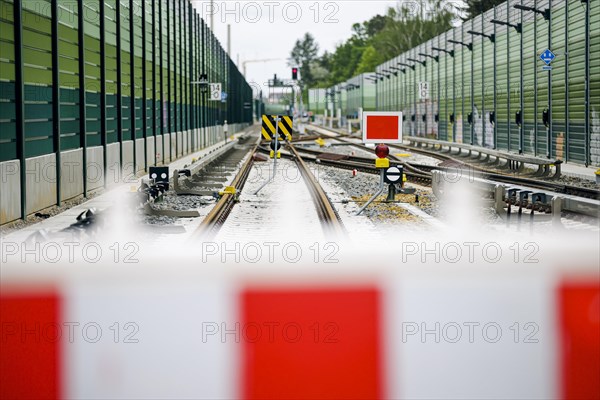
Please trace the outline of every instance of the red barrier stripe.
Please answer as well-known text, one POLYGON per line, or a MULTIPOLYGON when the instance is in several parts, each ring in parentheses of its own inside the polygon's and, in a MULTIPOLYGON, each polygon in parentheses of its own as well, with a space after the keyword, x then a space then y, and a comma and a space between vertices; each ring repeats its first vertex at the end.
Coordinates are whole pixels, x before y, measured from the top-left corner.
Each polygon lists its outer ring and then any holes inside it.
POLYGON ((299 288, 286 290, 254 289, 244 291, 241 296, 242 336, 242 397, 248 399, 376 399, 382 397, 382 360, 381 301, 379 292, 371 288, 346 289, 324 288, 313 290, 299 288))
POLYGON ((559 320, 561 369, 561 398, 568 400, 583 399, 600 399, 600 281, 589 283, 565 283, 559 289, 558 303, 559 320))
POLYGON ((56 293, 46 293, 27 294, 22 292, 18 294, 1 294, 0 299, 0 315, 1 327, 0 350, 0 399, 55 399, 61 397, 61 327, 61 301, 56 293))

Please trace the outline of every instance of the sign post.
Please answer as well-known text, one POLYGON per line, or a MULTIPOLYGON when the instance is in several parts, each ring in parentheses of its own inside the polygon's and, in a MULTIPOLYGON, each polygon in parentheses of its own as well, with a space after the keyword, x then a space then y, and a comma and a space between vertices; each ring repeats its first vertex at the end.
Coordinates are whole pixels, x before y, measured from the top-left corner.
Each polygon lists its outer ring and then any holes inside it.
POLYGON ((277 160, 280 157, 279 146, 280 148, 279 139, 280 134, 282 140, 292 140, 292 135, 293 117, 282 115, 262 115, 262 120, 263 122, 261 132, 264 138, 271 141, 272 148, 271 149, 271 156, 274 160, 273 167, 273 173, 265 183, 257 189, 254 194, 258 194, 260 190, 273 180, 275 180, 277 160))
MULTIPOLYGON (((276 168, 279 151, 277 150, 279 147, 278 138, 279 134, 275 134, 274 136, 274 140, 275 140, 274 146, 276 150, 274 150, 275 153, 273 159, 274 160, 273 167, 273 174, 271 180, 274 180, 276 175, 276 168)), ((275 119, 276 124, 275 128, 277 133, 279 129, 279 123, 280 119, 278 115, 275 119)), ((258 194, 258 189, 257 192, 258 194)))
MULTIPOLYGON (((275 156, 273 157, 274 161, 273 166, 273 171, 272 176, 269 177, 265 183, 258 188, 254 194, 258 194, 260 190, 273 180, 275 179, 276 171, 277 158, 278 148, 278 134, 274 134, 274 148, 275 156)), ((279 124, 279 120, 280 120, 279 116, 275 116, 276 128, 276 133, 278 130, 279 124)))
POLYGON ((385 186, 384 185, 384 169, 380 169, 380 182, 378 190, 361 208, 357 211, 356 215, 360 215, 364 209, 366 209, 383 191, 385 186))
MULTIPOLYGON (((201 103, 204 104, 206 103, 206 98, 209 88, 208 77, 206 73, 201 73, 199 79, 190 83, 193 85, 199 85, 200 89, 201 99, 201 103)), ((166 122, 167 122, 166 115, 166 108, 167 104, 165 101, 165 120, 164 118, 165 124, 165 128, 167 127, 166 122)), ((203 144, 205 139, 205 135, 201 135, 201 140, 203 144)), ((205 127, 201 129, 206 133, 206 129, 205 127)))
MULTIPOLYGON (((386 182, 389 186, 389 189, 387 201, 394 201, 397 192, 395 185, 400 182, 400 193, 414 193, 414 189, 403 189, 404 177, 402 166, 394 166, 390 167, 390 162, 388 158, 389 153, 389 149, 386 143, 402 143, 402 112, 362 112, 363 143, 378 143, 375 150, 377 157, 375 164, 376 168, 380 170, 380 183, 377 192, 357 211, 356 215, 359 215, 365 209, 384 191, 386 182)), ((428 84, 426 89, 428 97, 428 84)))

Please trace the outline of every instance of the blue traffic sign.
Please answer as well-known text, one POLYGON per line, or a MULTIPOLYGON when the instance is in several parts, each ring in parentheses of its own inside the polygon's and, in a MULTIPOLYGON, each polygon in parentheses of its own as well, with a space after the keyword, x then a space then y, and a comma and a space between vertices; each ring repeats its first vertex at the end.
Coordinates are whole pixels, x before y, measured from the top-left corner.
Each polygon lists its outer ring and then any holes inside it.
POLYGON ((546 63, 546 65, 550 65, 550 64, 556 57, 556 56, 550 49, 546 49, 540 56, 540 59, 546 63))

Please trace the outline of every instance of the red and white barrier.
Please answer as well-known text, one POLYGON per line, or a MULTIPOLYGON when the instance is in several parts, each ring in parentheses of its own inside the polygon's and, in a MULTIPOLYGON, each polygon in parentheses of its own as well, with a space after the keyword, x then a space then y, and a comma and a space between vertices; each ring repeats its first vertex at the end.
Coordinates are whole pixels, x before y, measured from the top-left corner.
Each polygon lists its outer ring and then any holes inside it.
POLYGON ((179 271, 168 274, 109 276, 76 274, 67 278, 11 279, 3 281, 0 318, 2 322, 0 398, 299 398, 400 398, 404 399, 431 398, 529 398, 594 399, 600 396, 600 280, 592 268, 588 273, 574 275, 562 271, 519 274, 471 270, 450 270, 434 273, 382 271, 374 275, 355 273, 348 279, 317 275, 239 278, 206 276, 179 271))

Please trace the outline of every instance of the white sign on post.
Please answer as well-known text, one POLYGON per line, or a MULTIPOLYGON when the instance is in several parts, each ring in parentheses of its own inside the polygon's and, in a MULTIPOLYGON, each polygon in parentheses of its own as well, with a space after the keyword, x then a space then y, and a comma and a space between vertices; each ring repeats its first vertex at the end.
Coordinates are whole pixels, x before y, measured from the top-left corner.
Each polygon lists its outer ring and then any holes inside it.
POLYGON ((221 83, 210 83, 210 100, 215 101, 221 101, 222 96, 221 89, 221 83))
POLYGON ((425 81, 421 82, 419 82, 419 96, 421 100, 425 100, 429 99, 429 82, 425 81))

